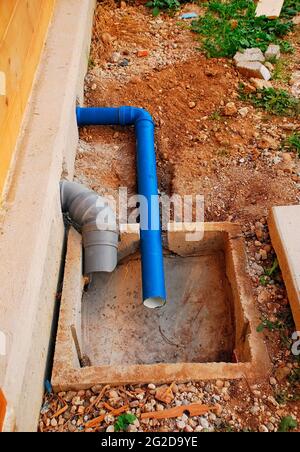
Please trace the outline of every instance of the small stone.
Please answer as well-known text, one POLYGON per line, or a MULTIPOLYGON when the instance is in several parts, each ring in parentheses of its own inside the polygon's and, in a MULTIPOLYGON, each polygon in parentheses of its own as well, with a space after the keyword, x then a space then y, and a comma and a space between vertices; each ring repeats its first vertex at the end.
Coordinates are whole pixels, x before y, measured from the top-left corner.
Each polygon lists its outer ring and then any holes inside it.
POLYGON ((108 395, 110 399, 118 399, 119 397, 119 395, 117 391, 116 390, 112 390, 110 391, 109 391, 108 395))
POLYGON ((281 154, 281 156, 284 162, 288 163, 292 161, 292 157, 290 153, 286 152, 285 152, 281 154))
POLYGON ((237 64, 237 68, 240 73, 248 77, 262 79, 267 81, 271 79, 271 74, 270 72, 262 63, 254 61, 254 62, 249 61, 247 62, 241 62, 237 64))
POLYGON ((223 110, 224 115, 227 116, 232 116, 236 114, 237 112, 237 108, 234 102, 230 102, 226 104, 223 110))
POLYGON ((259 427, 259 432, 269 432, 268 428, 263 424, 262 423, 259 427))
POLYGON ((265 58, 262 52, 259 48, 251 48, 249 49, 245 49, 245 51, 243 52, 237 52, 233 58, 235 63, 237 64, 245 62, 264 62, 265 58))
POLYGON ((243 107, 239 109, 238 112, 240 116, 245 117, 247 116, 249 112, 249 108, 247 107, 243 107))
POLYGON ((101 35, 101 39, 104 44, 108 44, 112 43, 113 39, 111 35, 108 33, 106 32, 101 35))
POLYGON ((184 427, 184 431, 190 433, 194 431, 193 427, 189 425, 187 425, 184 427))
POLYGON ((205 75, 209 77, 212 77, 217 75, 218 73, 217 69, 213 68, 206 68, 205 71, 205 75))
POLYGON ((156 385, 151 383, 149 384, 148 385, 148 389, 152 390, 156 389, 156 385))
POLYGON ((261 391, 257 390, 253 390, 253 395, 258 398, 262 397, 261 396, 261 391))
POLYGON ((259 252, 262 260, 266 260, 268 259, 268 255, 266 251, 264 249, 260 249, 260 250, 259 252))
POLYGON ((114 431, 114 427, 115 426, 111 425, 106 428, 106 432, 111 433, 115 432, 114 431))
POLYGON ((295 25, 299 25, 300 23, 300 14, 296 15, 295 17, 293 17, 292 21, 294 24, 295 25))
POLYGON ((50 423, 52 427, 56 427, 58 424, 56 419, 54 418, 52 418, 50 423))
POLYGON ((120 4, 120 8, 122 9, 126 9, 127 5, 125 1, 123 0, 121 0, 120 4))
POLYGON ((270 44, 267 49, 265 53, 265 57, 267 60, 278 59, 280 58, 280 45, 270 44))
POLYGON ((259 407, 255 405, 256 406, 252 406, 250 409, 250 413, 255 416, 258 415, 259 411, 260 413, 260 409, 259 407))
POLYGON ((209 424, 208 420, 206 418, 202 417, 200 417, 199 422, 199 423, 203 429, 208 429, 210 425, 209 424))
POLYGON ((274 377, 270 377, 269 382, 271 383, 269 384, 273 386, 277 385, 277 381, 274 377))
POLYGON ((73 391, 68 391, 65 396, 64 399, 67 402, 71 402, 73 398, 77 395, 77 393, 73 391))
POLYGON ((278 367, 280 368, 276 369, 275 374, 276 379, 280 382, 282 381, 290 375, 290 369, 287 367, 278 367))
POLYGON ((260 89, 267 88, 265 89, 272 88, 272 83, 270 81, 264 80, 259 79, 261 78, 255 78, 255 77, 250 79, 251 83, 253 84, 256 89, 260 89))
POLYGON ((192 101, 188 103, 189 108, 192 109, 196 107, 196 103, 192 101))
POLYGON ((129 64, 129 60, 125 58, 121 60, 118 64, 118 66, 123 67, 127 67, 129 64))
POLYGON ((186 423, 184 421, 180 420, 176 422, 176 425, 179 430, 183 430, 186 426, 186 423))
POLYGON ((221 380, 217 380, 216 383, 216 387, 220 389, 224 387, 224 382, 221 380))
POLYGON ((223 408, 220 404, 216 403, 214 406, 214 410, 217 416, 220 417, 222 413, 223 409, 223 408))
POLYGON ((110 62, 112 63, 116 63, 120 60, 121 56, 119 52, 113 52, 110 58, 110 62))
MULTIPOLYGON (((102 385, 96 385, 91 388, 91 389, 94 394, 98 394, 100 393, 102 389, 102 385)), ((76 393, 75 394, 76 396, 76 393)))
POLYGON ((130 433, 138 432, 138 428, 133 424, 130 424, 127 429, 127 432, 132 432, 130 433))

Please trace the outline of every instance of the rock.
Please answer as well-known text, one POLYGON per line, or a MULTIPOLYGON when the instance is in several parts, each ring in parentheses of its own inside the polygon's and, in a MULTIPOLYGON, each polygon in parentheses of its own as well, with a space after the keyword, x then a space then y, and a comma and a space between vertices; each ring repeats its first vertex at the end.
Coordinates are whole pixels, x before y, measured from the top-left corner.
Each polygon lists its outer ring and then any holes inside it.
POLYGON ((196 107, 196 103, 192 101, 188 103, 189 108, 192 109, 196 107))
POLYGON ((271 74, 270 72, 262 63, 254 61, 253 62, 245 61, 246 62, 241 62, 237 64, 237 68, 240 73, 248 77, 262 79, 267 81, 271 79, 271 74))
POLYGON ((152 390, 156 389, 156 385, 151 383, 149 385, 148 383, 148 387, 151 391, 152 390))
POLYGON ((216 415, 219 417, 221 416, 223 409, 223 408, 220 404, 216 403, 214 406, 214 410, 216 415))
POLYGON ((101 35, 101 39, 104 44, 111 44, 113 40, 112 36, 108 33, 106 32, 101 35))
POLYGON ((226 104, 223 110, 223 114, 226 116, 232 116, 236 114, 237 112, 237 108, 234 102, 230 102, 226 104))
POLYGON ((112 63, 116 63, 120 60, 121 56, 122 55, 118 52, 113 52, 111 56, 109 61, 112 63))
POLYGON ((132 432, 130 433, 137 432, 138 432, 138 427, 136 425, 132 424, 130 424, 127 429, 127 432, 132 432))
POLYGON ((271 383, 269 384, 273 386, 277 385, 277 381, 274 377, 270 377, 269 382, 271 383))
POLYGON ((269 432, 268 428, 263 424, 262 423, 259 427, 259 432, 269 432))
POLYGON ((73 398, 77 395, 77 393, 73 391, 68 391, 64 398, 65 401, 67 402, 71 402, 73 398))
POLYGON ((77 412, 79 415, 83 415, 85 411, 85 407, 82 405, 78 407, 77 412))
POLYGON ((186 427, 186 423, 184 421, 180 420, 179 419, 176 423, 176 425, 179 430, 182 430, 186 427))
POLYGON ((262 260, 266 260, 268 259, 268 255, 266 251, 263 249, 262 248, 259 252, 262 260))
POLYGON ((118 399, 119 397, 119 395, 117 391, 115 390, 110 390, 108 394, 108 397, 111 399, 118 399))
POLYGON ((252 78, 251 77, 250 81, 255 87, 256 89, 271 88, 272 88, 272 83, 266 80, 262 80, 259 78, 254 78, 256 77, 252 78))
POLYGON ((58 424, 56 419, 54 418, 52 418, 50 424, 52 427, 56 427, 58 424))
POLYGON ((224 387, 224 382, 221 380, 217 380, 216 383, 216 387, 219 388, 219 389, 224 387))
POLYGON ((290 375, 290 369, 287 367, 278 367, 280 368, 276 369, 275 374, 276 379, 280 382, 282 381, 290 375))
POLYGON ((120 4, 120 8, 122 9, 126 9, 127 5, 125 1, 123 0, 121 0, 120 4))
POLYGON ((290 163, 292 160, 292 155, 290 153, 286 152, 285 152, 281 154, 282 160, 286 163, 290 163))
POLYGON ((218 74, 218 70, 214 68, 206 68, 205 71, 205 75, 209 77, 213 77, 217 75, 218 74))
POLYGON ((200 417, 199 422, 199 423, 203 429, 208 429, 210 427, 209 423, 207 419, 203 417, 200 417))
POLYGON ((238 65, 239 63, 250 62, 264 62, 265 58, 262 52, 259 48, 249 48, 251 49, 247 49, 243 52, 237 52, 234 57, 234 62, 238 65))
POLYGON ((260 139, 257 143, 258 150, 259 149, 269 149, 276 150, 278 147, 278 142, 276 139, 269 137, 265 136, 264 138, 260 139))
POLYGON ((184 429, 184 431, 190 433, 194 431, 193 427, 189 425, 186 425, 184 429))
POLYGON ((126 58, 122 59, 120 62, 119 60, 118 66, 123 67, 127 67, 129 64, 129 60, 126 58))
POLYGON ((243 107, 239 109, 238 112, 240 116, 245 117, 247 116, 249 112, 249 108, 247 107, 243 107))
POLYGON ((269 432, 273 432, 275 430, 275 426, 270 422, 268 422, 266 426, 269 432))
POLYGON ((300 14, 296 15, 295 17, 293 17, 292 21, 295 25, 299 25, 300 23, 300 14))
POLYGON ((97 86, 96 82, 95 84, 94 82, 91 87, 91 90, 94 90, 92 91, 96 90, 97 86))
POLYGON ((259 406, 255 405, 250 408, 250 413, 255 416, 257 416, 259 414, 260 410, 259 406))
POLYGON ((256 263, 254 261, 252 264, 252 268, 256 275, 258 276, 262 276, 264 273, 264 268, 256 263))
POLYGON ((280 45, 270 44, 267 49, 265 53, 265 57, 267 61, 268 60, 279 59, 280 57, 280 45))
POLYGON ((115 426, 111 425, 106 428, 106 432, 111 433, 115 432, 114 431, 114 427, 115 426))

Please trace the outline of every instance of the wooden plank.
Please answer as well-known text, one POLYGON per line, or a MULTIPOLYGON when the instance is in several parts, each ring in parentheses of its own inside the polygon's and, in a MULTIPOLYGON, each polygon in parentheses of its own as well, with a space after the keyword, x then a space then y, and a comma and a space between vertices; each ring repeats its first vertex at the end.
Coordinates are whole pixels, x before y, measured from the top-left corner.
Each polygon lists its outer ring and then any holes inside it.
POLYGON ((300 224, 300 205, 276 207, 273 208, 268 221, 272 244, 276 252, 287 291, 289 300, 297 330, 300 330, 300 242, 299 238, 300 224))
POLYGON ((279 17, 283 6, 284 0, 259 0, 256 10, 256 16, 265 16, 269 18, 269 19, 273 19, 279 17))
POLYGON ((43 7, 40 0, 13 0, 0 3, 3 16, 0 20, 0 70, 5 80, 5 95, 0 95, 0 134, 1 138, 0 153, 0 200, 7 176, 15 145, 35 74, 45 37, 56 0, 43 0, 43 7), (4 33, 5 22, 7 26, 4 33), (12 16, 8 18, 10 12, 12 16))
POLYGON ((10 22, 11 19, 13 15, 14 10, 19 0, 4 0, 0 1, 0 41, 3 39, 10 22))

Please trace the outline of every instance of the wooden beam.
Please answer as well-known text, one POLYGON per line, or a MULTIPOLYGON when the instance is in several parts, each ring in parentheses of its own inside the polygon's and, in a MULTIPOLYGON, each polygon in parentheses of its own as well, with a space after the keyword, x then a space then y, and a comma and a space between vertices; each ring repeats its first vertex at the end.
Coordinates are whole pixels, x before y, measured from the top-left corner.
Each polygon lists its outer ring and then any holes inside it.
POLYGON ((40 0, 11 0, 7 1, 0 1, 0 134, 1 138, 0 149, 0 205, 1 203, 1 196, 9 171, 15 145, 35 74, 54 7, 55 0, 43 0, 42 5, 40 0))
POLYGON ((280 16, 281 10, 283 6, 284 0, 259 0, 256 10, 256 16, 265 16, 269 18, 270 19, 274 19, 280 16))

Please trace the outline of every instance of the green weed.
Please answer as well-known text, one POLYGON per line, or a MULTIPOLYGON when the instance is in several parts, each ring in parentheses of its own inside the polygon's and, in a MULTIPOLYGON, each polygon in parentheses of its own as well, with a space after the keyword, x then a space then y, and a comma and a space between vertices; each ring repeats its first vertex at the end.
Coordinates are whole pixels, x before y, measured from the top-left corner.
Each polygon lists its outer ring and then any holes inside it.
POLYGON ((293 23, 285 18, 278 18, 271 21, 265 17, 255 17, 256 3, 252 0, 210 0, 206 5, 207 9, 204 16, 192 22, 191 27, 192 31, 199 34, 202 48, 209 57, 232 57, 238 50, 253 47, 258 47, 264 52, 270 43, 274 43, 281 44, 282 51, 291 51, 291 45, 286 43, 282 38, 293 29, 293 23))
POLYGON ((161 11, 166 11, 173 12, 179 9, 180 5, 180 1, 178 0, 151 0, 146 3, 146 7, 152 8, 152 12, 153 16, 157 16, 159 15, 161 11))
POLYGON ((281 116, 297 116, 300 112, 300 104, 299 100, 290 94, 286 91, 282 89, 268 88, 259 89, 254 93, 245 93, 242 85, 240 91, 240 97, 242 100, 246 100, 252 103, 256 108, 260 108, 271 114, 281 116))
POLYGON ((285 416, 287 417, 282 418, 280 423, 278 431, 281 432, 289 432, 289 431, 297 428, 297 422, 294 418, 290 416, 285 416))
POLYGON ((136 417, 136 416, 130 413, 125 413, 119 416, 118 416, 117 420, 114 425, 114 429, 116 433, 117 432, 121 430, 125 431, 128 427, 129 425, 134 423, 137 418, 136 417))
POLYGON ((282 147, 283 148, 288 151, 292 152, 296 152, 300 158, 300 132, 294 132, 283 142, 282 147))

